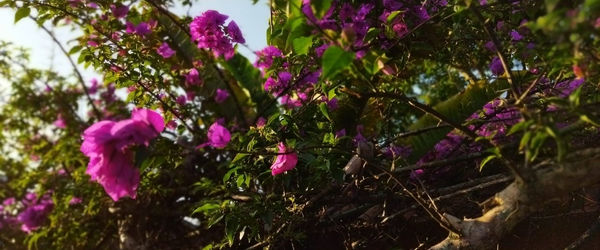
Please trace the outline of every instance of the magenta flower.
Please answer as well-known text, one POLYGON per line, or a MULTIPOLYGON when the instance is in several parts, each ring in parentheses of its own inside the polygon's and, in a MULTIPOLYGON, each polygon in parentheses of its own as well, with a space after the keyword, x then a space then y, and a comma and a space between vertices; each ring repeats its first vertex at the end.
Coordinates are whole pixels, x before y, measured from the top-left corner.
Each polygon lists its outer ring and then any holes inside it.
POLYGON ((151 33, 151 26, 149 23, 151 22, 142 22, 136 25, 128 21, 127 23, 126 21, 126 32, 129 33, 135 34, 143 37, 143 36, 147 35, 151 33))
POLYGON ((196 17, 190 24, 190 31, 192 39, 197 43, 198 48, 205 49, 210 49, 216 57, 223 56, 227 59, 229 59, 234 56, 235 51, 233 45, 234 42, 240 42, 244 41, 240 30, 236 23, 232 21, 227 27, 224 26, 225 22, 229 17, 221 14, 217 11, 213 10, 209 10, 196 17))
POLYGON ((345 129, 341 129, 341 130, 335 132, 335 138, 342 138, 340 137, 346 136, 346 131, 345 129))
POLYGON ((285 172, 294 169, 298 161, 298 157, 296 153, 292 151, 288 152, 286 147, 284 143, 280 142, 278 145, 278 153, 280 153, 276 158, 275 162, 271 166, 272 175, 274 176, 285 172))
POLYGON ((274 58, 279 57, 279 58, 283 58, 283 54, 282 53, 277 47, 273 46, 268 46, 263 49, 257 52, 256 51, 257 58, 254 64, 259 69, 264 72, 267 68, 270 68, 273 63, 274 58))
POLYGON ((90 158, 86 173, 90 175, 92 181, 95 181, 102 185, 109 196, 115 201, 119 200, 121 197, 128 196, 132 198, 136 198, 136 190, 139 183, 139 170, 133 166, 133 154, 128 149, 134 145, 143 145, 148 146, 150 141, 159 135, 165 127, 163 117, 154 111, 146 109, 137 109, 132 112, 131 118, 117 122, 105 120, 95 123, 84 131, 83 136, 84 140, 80 148, 83 153, 90 158))
POLYGON ((234 42, 241 43, 245 43, 245 40, 243 36, 241 31, 235 21, 232 20, 227 27, 227 32, 233 41, 234 42))
POLYGON ((219 103, 223 103, 230 95, 228 91, 223 89, 217 89, 216 91, 215 98, 215 102, 219 103))
POLYGON ((511 39, 514 41, 519 41, 523 39, 523 37, 518 31, 514 30, 513 29, 510 33, 511 39))
POLYGON ((114 17, 118 19, 127 16, 129 9, 129 7, 124 5, 119 4, 118 6, 112 5, 110 5, 110 8, 112 12, 114 17))
POLYGON ((193 69, 192 68, 186 76, 185 74, 186 79, 186 83, 190 85, 200 85, 202 82, 200 78, 199 72, 194 68, 193 69))
POLYGON ((72 197, 70 201, 69 200, 69 205, 73 205, 80 204, 82 201, 82 199, 78 197, 72 197))
POLYGON ((17 215, 17 222, 21 223, 21 230, 27 233, 30 233, 39 228, 43 223, 46 219, 48 214, 51 212, 54 207, 51 197, 47 194, 42 197, 38 200, 33 193, 28 193, 23 203, 26 207, 22 212, 17 215), (30 197, 33 196, 33 198, 30 197))
POLYGON ((338 99, 334 97, 335 98, 331 98, 333 99, 327 101, 326 103, 327 107, 331 110, 336 110, 338 107, 338 99))
POLYGON ((491 62, 489 66, 492 73, 497 76, 504 74, 504 68, 499 57, 494 57, 491 62))
POLYGON ((67 125, 66 122, 62 116, 62 114, 58 114, 57 117, 57 119, 53 122, 53 126, 54 125, 59 128, 64 129, 65 129, 67 125))
POLYGON ((161 46, 157 49, 157 53, 165 59, 170 57, 174 55, 175 53, 175 51, 170 48, 168 44, 169 43, 163 42, 161 46))
POLYGON ((176 100, 177 103, 182 106, 186 104, 187 100, 186 96, 185 95, 181 95, 177 97, 176 100))
POLYGON ((318 57, 322 57, 323 53, 327 50, 327 47, 328 49, 330 45, 328 44, 324 44, 320 46, 316 48, 315 47, 315 52, 318 57))
POLYGON ((262 128, 266 125, 266 121, 267 122, 265 118, 261 116, 261 117, 258 118, 256 123, 256 127, 258 128, 262 128))
POLYGON ((207 136, 208 138, 208 142, 202 144, 196 147, 198 149, 208 146, 210 146, 216 148, 225 148, 231 139, 231 135, 229 131, 217 121, 210 126, 208 130, 207 136))
POLYGON ((10 198, 6 198, 2 203, 3 206, 10 206, 14 204, 15 204, 16 200, 14 197, 8 197, 10 198))
POLYGON ((91 86, 88 89, 88 93, 92 95, 96 93, 98 89, 98 80, 96 78, 92 78, 90 82, 91 82, 91 86))

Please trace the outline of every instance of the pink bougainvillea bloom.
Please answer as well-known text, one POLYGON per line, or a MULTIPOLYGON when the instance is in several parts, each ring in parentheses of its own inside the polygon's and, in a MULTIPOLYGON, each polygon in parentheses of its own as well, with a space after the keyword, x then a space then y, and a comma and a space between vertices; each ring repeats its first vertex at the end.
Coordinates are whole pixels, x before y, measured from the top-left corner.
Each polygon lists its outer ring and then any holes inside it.
POLYGON ((136 190, 139 183, 139 171, 133 164, 133 155, 129 148, 134 145, 149 145, 150 140, 156 137, 163 131, 165 126, 162 116, 154 111, 146 109, 137 109, 132 112, 131 118, 117 122, 105 120, 95 123, 84 131, 83 136, 84 141, 79 149, 90 159, 86 173, 90 175, 92 181, 95 181, 102 185, 109 196, 116 201, 125 196, 136 198, 136 190))
POLYGON ((344 129, 340 129, 342 130, 336 131, 335 136, 335 138, 340 138, 344 136, 346 136, 346 130, 344 129))
POLYGON ((186 104, 187 100, 186 96, 185 95, 181 95, 177 97, 176 100, 177 103, 182 106, 186 104))
POLYGON ((241 43, 245 43, 245 40, 243 36, 241 31, 235 21, 232 20, 228 25, 227 28, 227 32, 228 34, 234 42, 241 43))
POLYGON ((199 72, 194 68, 193 69, 192 68, 186 76, 185 74, 186 79, 186 83, 190 85, 200 85, 202 82, 200 78, 199 72))
POLYGON ((275 161, 271 167, 272 175, 274 176, 285 172, 291 170, 296 166, 298 159, 297 153, 293 151, 288 151, 288 150, 283 142, 278 143, 278 154, 275 161))
POLYGON ((518 31, 514 30, 513 29, 510 33, 511 39, 514 41, 519 41, 523 39, 523 37, 518 31))
POLYGON ((73 205, 80 204, 82 201, 82 199, 78 197, 72 197, 70 201, 69 200, 69 205, 73 205))
POLYGON ((126 32, 129 33, 135 34, 143 37, 143 36, 147 35, 151 33, 151 24, 150 26, 149 22, 142 22, 136 25, 130 22, 126 22, 126 32))
POLYGON ((338 107, 338 99, 334 97, 334 98, 331 99, 326 102, 327 106, 330 110, 336 110, 338 107))
POLYGON ((177 128, 177 123, 173 120, 172 120, 168 122, 166 126, 168 128, 173 130, 177 128))
POLYGON ((209 10, 196 17, 190 24, 190 33, 193 41, 197 42, 198 48, 205 49, 210 49, 216 57, 223 56, 227 60, 234 56, 235 50, 232 43, 242 41, 244 41, 238 26, 234 22, 230 22, 229 26, 225 27, 225 21, 227 20, 228 16, 220 14, 218 11, 213 10, 209 10))
POLYGON ((6 198, 2 203, 2 205, 7 206, 9 206, 15 204, 16 200, 14 197, 8 197, 10 198, 6 198))
POLYGON ((21 225, 21 230, 27 233, 31 233, 40 227, 46 219, 48 214, 51 212, 54 207, 51 197, 47 194, 39 199, 36 198, 35 194, 29 193, 23 203, 26 207, 22 212, 17 215, 17 220, 21 225), (32 198, 30 194, 34 195, 32 198))
POLYGON ((94 8, 95 9, 99 8, 98 4, 94 2, 90 2, 86 5, 90 8, 94 8))
POLYGON ((256 124, 257 128, 262 128, 266 125, 266 121, 267 122, 265 118, 261 116, 261 117, 258 118, 256 124))
POLYGON ((129 7, 124 5, 118 4, 120 5, 116 6, 113 4, 114 5, 110 5, 110 8, 114 17, 118 19, 121 18, 123 18, 128 15, 129 7))
POLYGON ((88 93, 92 95, 96 93, 98 89, 98 80, 96 78, 92 78, 90 81, 91 85, 88 89, 88 93))
POLYGON ((58 114, 57 117, 57 119, 53 122, 53 126, 54 125, 59 128, 64 129, 65 129, 67 125, 66 122, 62 116, 62 114, 58 114))
POLYGON ((230 95, 228 91, 223 89, 217 89, 216 91, 215 98, 215 102, 220 103, 224 102, 230 95))
POLYGON ((163 42, 161 46, 157 49, 157 53, 164 58, 169 58, 175 54, 175 51, 169 47, 168 43, 164 42, 163 42))
POLYGON ((88 46, 93 47, 98 47, 99 44, 94 40, 88 40, 87 42, 88 46))
POLYGON ((217 122, 215 122, 209 127, 207 135, 209 140, 210 146, 217 148, 225 148, 231 139, 231 135, 229 131, 223 126, 217 122))
POLYGON ((315 52, 318 57, 322 57, 323 53, 327 50, 327 47, 328 49, 330 45, 328 44, 324 44, 320 46, 316 48, 315 47, 315 52))
POLYGON ((217 121, 212 124, 209 128, 207 134, 208 142, 202 144, 196 147, 196 149, 205 148, 203 147, 210 146, 216 148, 225 148, 231 139, 231 135, 228 129, 221 125, 221 121, 217 121))
POLYGON ((491 72, 495 75, 499 76, 505 73, 504 68, 501 61, 499 57, 494 57, 491 62, 489 67, 490 67, 491 72))
POLYGON ((279 58, 283 58, 283 54, 282 53, 277 47, 273 46, 268 46, 263 49, 257 52, 256 51, 257 58, 254 64, 259 69, 264 72, 267 68, 270 68, 273 63, 274 58, 279 57, 279 58))

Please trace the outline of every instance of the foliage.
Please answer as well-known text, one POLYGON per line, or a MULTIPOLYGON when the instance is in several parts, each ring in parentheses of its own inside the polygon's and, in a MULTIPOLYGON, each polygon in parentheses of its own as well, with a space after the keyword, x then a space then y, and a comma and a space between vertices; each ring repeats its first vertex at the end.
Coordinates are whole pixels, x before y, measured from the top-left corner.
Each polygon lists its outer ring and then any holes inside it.
MULTIPOLYGON (((231 24, 216 21, 211 27, 197 20, 207 12, 178 17, 169 10, 174 1, 38 1, 0 0, 0 6, 16 9, 15 22, 31 16, 43 28, 68 26, 83 33, 75 42, 65 45, 64 53, 78 64, 103 74, 99 84, 84 80, 76 69, 68 76, 28 66, 28 53, 11 43, 0 43, 0 76, 11 85, 7 99, 0 106, 0 200, 16 199, 16 203, 0 205, 0 248, 81 249, 142 247, 164 249, 278 247, 369 247, 397 245, 403 248, 416 247, 425 237, 429 246, 440 240, 444 229, 427 189, 442 198, 446 189, 498 174, 517 174, 506 162, 521 166, 524 174, 541 161, 563 161, 570 150, 598 146, 598 87, 600 8, 598 1, 450 1, 440 0, 328 1, 272 0, 267 42, 277 50, 262 50, 255 64, 240 54, 224 55, 189 28, 191 23, 207 30, 202 36, 215 35, 219 46, 239 47, 231 24), (103 120, 120 121, 128 119, 135 107, 159 111, 167 128, 150 143, 131 143, 126 147, 141 175, 136 197, 112 200, 97 182, 91 182, 87 171, 90 159, 81 152, 83 130, 103 120), (20 215, 29 205, 26 196, 51 197, 53 209, 41 215, 38 226, 29 233, 22 232, 20 215), (116 14, 119 7, 129 9, 122 15, 116 14), (174 56, 157 50, 173 49, 174 56)), ((441 211, 473 215, 472 205, 459 205, 464 199, 444 201, 441 211)), ((498 188, 493 185, 472 200, 492 195, 498 188)), ((195 1, 181 1, 185 5, 195 5, 195 1)))

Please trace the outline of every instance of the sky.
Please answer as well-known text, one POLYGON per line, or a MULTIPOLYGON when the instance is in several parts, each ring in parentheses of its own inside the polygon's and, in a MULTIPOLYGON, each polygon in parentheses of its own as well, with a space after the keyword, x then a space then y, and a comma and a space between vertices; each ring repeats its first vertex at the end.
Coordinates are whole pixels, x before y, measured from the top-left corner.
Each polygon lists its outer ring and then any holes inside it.
MULTIPOLYGON (((30 65, 35 68, 46 69, 50 68, 65 75, 71 74, 73 71, 67 59, 46 33, 33 21, 27 18, 23 19, 14 25, 14 13, 13 9, 0 8, 0 40, 9 41, 17 45, 30 49, 30 65)), ((197 16, 207 10, 216 10, 228 16, 238 24, 246 40, 247 46, 254 51, 262 49, 266 46, 266 31, 268 26, 269 8, 266 0, 261 0, 254 6, 251 0, 200 0, 194 2, 193 8, 176 6, 170 9, 177 14, 187 14, 191 16, 197 16)), ((73 39, 82 33, 65 27, 52 29, 59 40, 68 48, 76 44, 73 39)), ((95 72, 89 69, 85 70, 80 66, 81 71, 86 81, 99 76, 102 72, 95 72)), ((0 78, 0 103, 6 98, 7 88, 7 83, 0 78)), ((240 45, 239 52, 253 61, 255 57, 252 52, 240 45)), ((78 55, 72 55, 76 62, 78 55)))

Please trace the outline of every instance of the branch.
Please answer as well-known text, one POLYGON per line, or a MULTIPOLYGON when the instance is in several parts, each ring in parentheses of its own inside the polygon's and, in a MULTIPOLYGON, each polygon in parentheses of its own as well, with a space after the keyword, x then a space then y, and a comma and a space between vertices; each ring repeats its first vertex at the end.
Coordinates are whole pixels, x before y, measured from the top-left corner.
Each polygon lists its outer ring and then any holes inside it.
MULTIPOLYGON (((102 118, 102 114, 95 105, 92 98, 91 97, 82 75, 78 69, 76 64, 74 62, 70 56, 68 52, 58 40, 54 34, 43 25, 40 25, 40 28, 44 30, 52 39, 59 48, 63 53, 70 63, 76 75, 89 103, 91 106, 95 115, 96 115, 97 119, 101 119, 102 118)), ((29 17, 35 21, 38 20, 33 17, 29 17)))
POLYGON ((570 155, 564 163, 547 164, 543 167, 536 168, 532 175, 531 182, 526 184, 516 180, 503 190, 482 204, 484 208, 483 215, 477 218, 467 219, 459 219, 446 213, 445 218, 461 231, 462 236, 452 233, 444 240, 431 248, 435 250, 442 249, 494 249, 498 241, 507 234, 520 222, 531 214, 543 208, 544 204, 552 198, 564 195, 588 185, 594 184, 600 181, 600 169, 597 165, 600 161, 600 148, 593 148, 576 152, 570 155))

